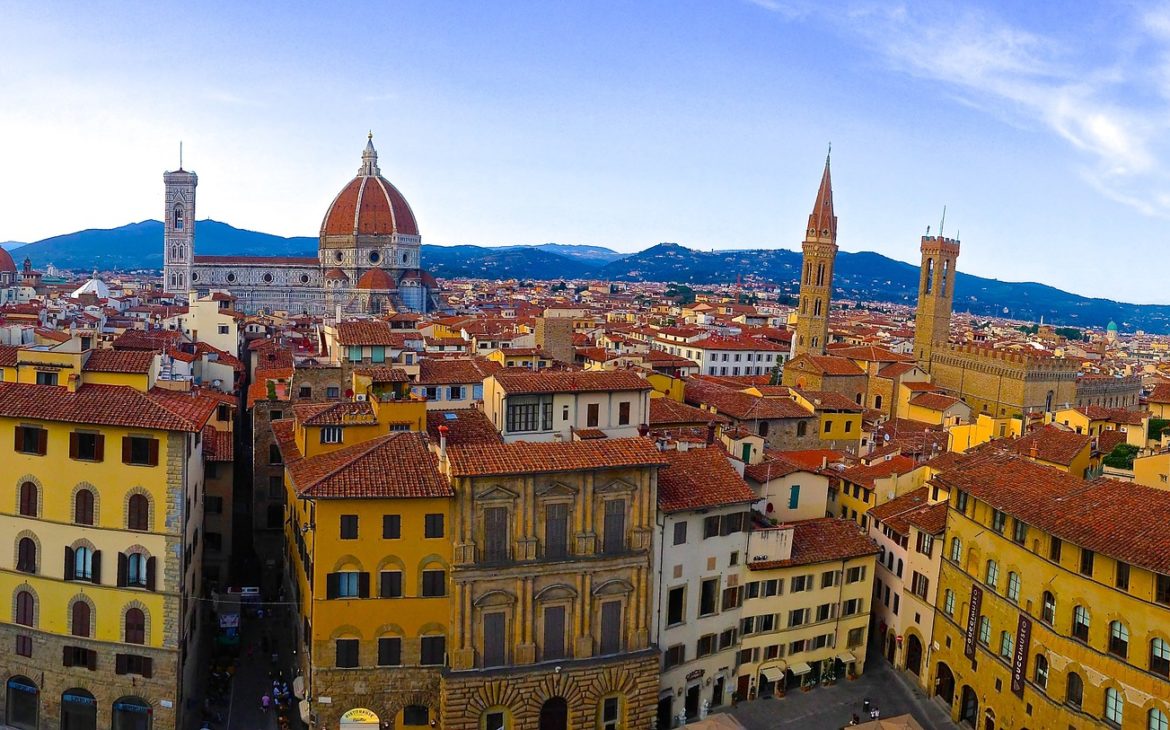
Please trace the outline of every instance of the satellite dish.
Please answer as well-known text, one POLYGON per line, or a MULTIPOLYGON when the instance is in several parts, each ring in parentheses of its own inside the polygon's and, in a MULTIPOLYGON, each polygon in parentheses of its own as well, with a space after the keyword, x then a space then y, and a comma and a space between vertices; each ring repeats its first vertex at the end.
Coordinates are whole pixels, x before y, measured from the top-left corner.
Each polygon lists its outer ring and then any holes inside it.
POLYGON ((884 435, 884 440, 885 442, 889 442, 890 440, 890 436, 888 433, 884 435))

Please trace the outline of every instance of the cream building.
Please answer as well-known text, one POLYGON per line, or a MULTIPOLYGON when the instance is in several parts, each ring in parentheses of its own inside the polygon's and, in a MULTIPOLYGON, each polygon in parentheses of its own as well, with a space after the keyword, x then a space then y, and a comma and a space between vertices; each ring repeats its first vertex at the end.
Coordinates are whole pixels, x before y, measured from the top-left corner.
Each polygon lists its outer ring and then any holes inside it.
POLYGON ((638 436, 640 427, 648 423, 651 385, 635 373, 627 371, 604 372, 536 371, 504 369, 483 380, 484 411, 506 441, 547 441, 600 438, 619 438, 638 436))

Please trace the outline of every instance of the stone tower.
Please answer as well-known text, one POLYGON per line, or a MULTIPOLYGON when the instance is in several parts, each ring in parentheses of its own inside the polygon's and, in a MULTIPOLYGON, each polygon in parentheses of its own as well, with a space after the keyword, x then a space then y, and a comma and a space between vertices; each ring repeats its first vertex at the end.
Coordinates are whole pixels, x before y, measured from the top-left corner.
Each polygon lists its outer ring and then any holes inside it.
POLYGON ((814 206, 809 218, 805 238, 802 245, 802 272, 794 354, 798 355, 804 353, 823 354, 828 341, 828 316, 832 290, 833 271, 837 249, 837 219, 834 213, 829 160, 827 155, 822 178, 814 206))
POLYGON ((915 324, 915 350, 914 355, 923 369, 930 371, 933 349, 948 342, 950 321, 953 304, 953 285, 956 274, 956 261, 960 251, 960 240, 928 235, 921 238, 921 270, 915 324))
POLYGON ((164 173, 165 196, 164 225, 164 292, 186 296, 191 286, 191 270, 194 256, 195 206, 197 174, 183 170, 180 164, 179 170, 164 173))

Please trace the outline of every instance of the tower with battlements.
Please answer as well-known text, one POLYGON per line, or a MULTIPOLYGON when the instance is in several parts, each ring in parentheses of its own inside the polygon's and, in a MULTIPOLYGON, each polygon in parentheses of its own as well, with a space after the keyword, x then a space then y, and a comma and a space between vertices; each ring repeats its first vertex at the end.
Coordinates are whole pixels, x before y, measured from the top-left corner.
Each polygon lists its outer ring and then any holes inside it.
POLYGON ((914 355, 923 369, 930 371, 932 355, 936 347, 947 343, 953 304, 953 292, 956 273, 956 261, 960 251, 960 240, 926 235, 921 238, 921 265, 915 324, 915 336, 914 355))

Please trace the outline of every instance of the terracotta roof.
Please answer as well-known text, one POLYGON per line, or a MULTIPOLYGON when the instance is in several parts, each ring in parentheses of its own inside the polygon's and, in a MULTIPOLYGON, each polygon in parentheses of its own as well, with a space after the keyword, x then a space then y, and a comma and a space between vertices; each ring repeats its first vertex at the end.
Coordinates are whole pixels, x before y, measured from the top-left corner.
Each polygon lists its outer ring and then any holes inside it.
POLYGON ((1091 420, 1101 420, 1128 425, 1140 425, 1148 414, 1144 412, 1118 408, 1110 408, 1098 406, 1087 406, 1074 409, 1091 420))
POLYGON ((409 374, 404 369, 388 366, 368 366, 354 369, 354 373, 365 376, 370 377, 374 383, 383 383, 410 382, 409 374))
POLYGON ((1068 467, 1078 455, 1089 448, 1093 437, 1087 434, 1079 434, 1050 424, 1039 428, 1012 442, 1003 442, 1004 447, 1024 456, 1030 456, 1033 448, 1038 452, 1036 458, 1068 467))
POLYGON ((661 427, 671 425, 700 425, 704 426, 711 421, 726 423, 727 419, 714 413, 681 403, 670 398, 663 397, 661 398, 651 398, 649 412, 649 426, 654 427, 661 427))
POLYGON ((1111 429, 1107 429, 1100 432, 1097 439, 1097 448, 1100 453, 1104 454, 1108 454, 1119 444, 1127 443, 1128 438, 1126 433, 1118 430, 1111 429))
POLYGON ((1170 532, 1165 528, 1170 522, 1170 492, 1126 482, 1104 479, 1087 482, 1062 470, 1045 466, 999 450, 989 451, 964 463, 963 467, 936 475, 935 480, 949 489, 965 491, 989 505, 1072 544, 1166 575, 1170 575, 1170 532))
POLYGON ((926 392, 917 395, 910 399, 909 405, 917 406, 936 411, 943 411, 961 401, 957 398, 939 393, 926 392))
POLYGON ((321 235, 384 235, 399 234, 419 236, 418 226, 412 210, 401 192, 374 170, 367 170, 368 174, 359 174, 342 189, 330 205, 324 217, 320 231, 321 235))
POLYGON ((839 393, 831 391, 819 391, 797 390, 797 392, 811 402, 817 411, 841 411, 853 413, 862 413, 865 409, 853 400, 839 393))
POLYGON ((635 373, 621 370, 615 371, 572 371, 552 370, 534 371, 516 368, 506 368, 496 372, 493 376, 504 391, 510 395, 573 392, 642 391, 653 389, 651 385, 635 373))
POLYGON ((274 266, 289 265, 318 267, 320 263, 317 257, 264 256, 211 255, 194 255, 194 263, 201 264, 236 265, 243 266, 262 266, 269 265, 274 266))
POLYGON ((862 532, 857 524, 851 520, 827 517, 797 522, 792 525, 793 531, 791 557, 785 560, 750 562, 748 566, 750 570, 765 570, 843 560, 877 554, 879 550, 877 543, 862 532))
POLYGON ((71 339, 69 334, 67 333, 51 329, 37 327, 39 328, 34 328, 35 334, 40 337, 61 343, 69 341, 71 339))
POLYGON ((820 473, 820 463, 814 467, 808 467, 804 465, 780 456, 774 456, 754 464, 746 465, 743 472, 746 477, 759 484, 765 484, 770 480, 780 478, 796 472, 820 473))
POLYGON ((92 350, 83 367, 83 371, 94 372, 143 374, 149 373, 157 354, 153 351, 135 350, 127 350, 119 351, 107 349, 92 350))
POLYGON ((908 356, 895 353, 887 349, 870 345, 865 346, 853 346, 834 349, 832 355, 870 362, 903 363, 914 366, 913 358, 908 356))
POLYGON ((652 465, 661 466, 669 463, 650 440, 638 437, 560 442, 521 442, 494 445, 478 444, 460 445, 447 448, 453 476, 477 476, 532 473, 542 473, 591 469, 616 469, 652 465))
POLYGON ((714 407, 718 412, 740 421, 803 418, 812 418, 815 414, 794 401, 786 398, 766 398, 752 395, 713 384, 708 381, 687 380, 684 389, 685 398, 688 403, 714 407))
POLYGON ((232 432, 219 430, 207 425, 203 430, 203 451, 205 460, 215 462, 232 462, 234 458, 234 441, 232 432))
POLYGON ((1170 404, 1170 383, 1158 383, 1154 388, 1147 400, 1149 403, 1166 404, 1170 404))
POLYGON ((339 344, 344 346, 355 345, 375 345, 397 347, 404 347, 407 339, 420 339, 420 335, 412 332, 408 333, 400 330, 393 330, 388 323, 380 320, 343 321, 337 325, 336 330, 339 344))
POLYGON ((427 410, 427 432, 433 443, 438 444, 440 440, 439 427, 444 425, 448 427, 447 438, 448 446, 479 443, 501 443, 502 439, 494 426, 483 412, 475 408, 439 410, 427 410))
POLYGON ((64 387, 0 382, 0 417, 33 419, 160 430, 196 432, 202 430, 216 405, 209 399, 178 394, 179 400, 159 394, 172 392, 154 390, 144 393, 128 386, 85 384, 72 393, 64 387))
POLYGON ((901 383, 901 385, 911 392, 926 393, 935 393, 942 392, 944 389, 933 383, 927 382, 912 381, 901 383))
POLYGON ((293 409, 299 424, 305 426, 346 425, 355 423, 366 424, 377 421, 372 405, 369 401, 352 401, 354 402, 318 403, 302 403, 294 405, 293 409))
MULTIPOLYGON (((874 519, 888 526, 899 534, 908 535, 908 523, 905 519, 907 515, 922 508, 931 506, 929 497, 930 493, 928 487, 921 487, 870 509, 866 512, 874 519)), ((946 504, 942 503, 945 522, 945 514, 946 504)))
POLYGON ((419 361, 419 372, 416 382, 421 385, 471 384, 480 383, 489 375, 503 369, 500 364, 490 360, 466 358, 448 359, 437 359, 429 357, 419 361))
POLYGON ((360 276, 355 286, 356 289, 373 290, 386 290, 395 289, 396 285, 394 281, 386 271, 380 268, 373 268, 368 270, 360 276))
POLYGON ((834 355, 814 355, 807 353, 802 353, 791 360, 786 367, 796 370, 805 369, 831 376, 855 376, 864 375, 864 371, 852 360, 834 355))
POLYGON ((844 461, 847 456, 846 452, 829 449, 808 449, 806 450, 782 451, 765 451, 766 455, 771 455, 775 458, 782 458, 810 470, 820 470, 822 463, 830 464, 844 461))
POLYGON ((883 460, 873 464, 855 466, 841 471, 841 478, 852 483, 857 484, 870 489, 874 488, 876 479, 888 477, 895 474, 900 475, 914 470, 918 466, 914 460, 906 456, 898 455, 887 460, 883 460))
POLYGON ((713 448, 694 448, 686 451, 664 451, 669 465, 658 473, 658 509, 668 512, 700 509, 722 505, 756 502, 757 497, 727 460, 721 449, 713 448))
POLYGON ((712 335, 687 345, 697 349, 736 351, 756 351, 781 352, 786 349, 781 346, 768 340, 744 336, 733 337, 729 336, 712 335))
POLYGON ((163 350, 170 346, 178 343, 181 339, 181 335, 178 331, 170 330, 126 330, 113 341, 112 345, 115 350, 163 350))
POLYGON ((309 458, 303 458, 297 449, 290 429, 282 425, 286 421, 276 421, 273 427, 296 493, 302 497, 321 498, 445 498, 455 495, 449 483, 437 468, 437 458, 428 451, 422 433, 398 432, 309 458))
POLYGON ((18 355, 20 349, 18 346, 0 345, 0 366, 5 367, 14 367, 17 365, 18 355))

